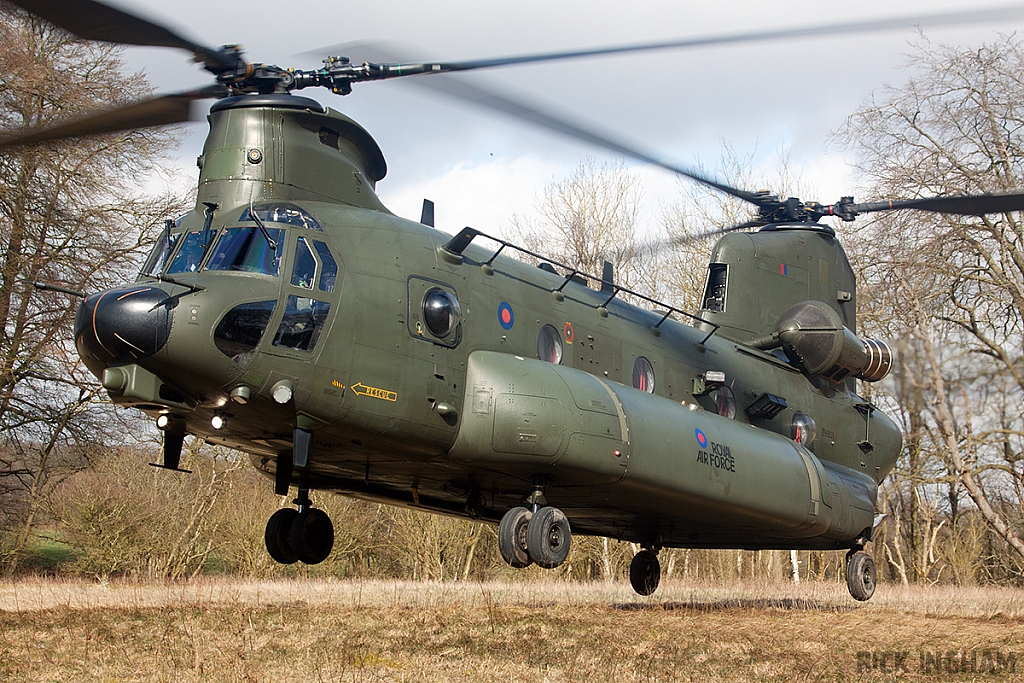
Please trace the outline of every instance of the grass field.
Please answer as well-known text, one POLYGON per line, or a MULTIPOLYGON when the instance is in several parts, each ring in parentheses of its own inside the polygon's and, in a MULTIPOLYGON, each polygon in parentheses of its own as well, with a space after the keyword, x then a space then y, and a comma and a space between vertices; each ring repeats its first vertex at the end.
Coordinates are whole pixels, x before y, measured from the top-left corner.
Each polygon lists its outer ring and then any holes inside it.
POLYGON ((855 603, 842 585, 818 583, 726 586, 670 582, 649 599, 634 595, 626 584, 322 581, 258 582, 204 579, 182 584, 95 583, 30 580, 0 584, 0 680, 23 681, 641 681, 1024 680, 1024 591, 995 588, 905 588, 883 584, 869 603, 855 603))

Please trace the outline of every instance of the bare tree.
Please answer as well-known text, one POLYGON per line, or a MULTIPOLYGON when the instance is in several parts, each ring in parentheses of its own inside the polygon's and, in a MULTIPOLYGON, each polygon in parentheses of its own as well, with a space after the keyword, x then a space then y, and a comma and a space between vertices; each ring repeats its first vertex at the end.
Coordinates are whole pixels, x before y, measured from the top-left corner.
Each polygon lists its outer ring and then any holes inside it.
POLYGON ((550 183, 537 201, 536 217, 512 216, 512 238, 525 244, 527 248, 596 276, 601 276, 604 261, 610 261, 615 267, 616 282, 632 288, 644 287, 651 274, 645 255, 648 251, 638 232, 642 193, 639 177, 620 164, 605 163, 599 166, 592 157, 585 157, 565 179, 550 183))
MULTIPOLYGON (((93 451, 112 441, 94 383, 77 361, 70 333, 76 306, 67 295, 36 291, 32 282, 44 281, 75 290, 95 289, 132 274, 141 252, 163 218, 180 209, 181 203, 169 197, 154 198, 124 190, 156 168, 161 156, 175 141, 171 133, 136 131, 7 151, 0 156, 0 529, 12 530, 0 548, 0 563, 15 566, 36 521, 39 501, 62 475, 81 466, 93 451)), ((125 75, 117 50, 76 40, 63 32, 3 5, 0 17, 0 128, 8 130, 51 124, 102 107, 122 104, 150 92, 142 74, 125 75)))
MULTIPOLYGON (((969 501, 1008 552, 1024 560, 1020 526, 1004 512, 1006 500, 1018 500, 1024 469, 1024 427, 1020 407, 1024 401, 1024 226, 1018 213, 975 218, 908 214, 884 216, 859 228, 846 243, 852 244, 862 283, 860 303, 878 312, 863 321, 871 330, 901 341, 904 369, 894 398, 900 401, 907 447, 890 490, 905 493, 910 505, 903 517, 914 571, 922 577, 935 525, 926 518, 941 513, 950 523, 949 538, 974 543, 958 523, 973 524, 973 515, 962 515, 961 500, 969 501), (930 491, 938 513, 924 511, 921 501, 930 491)), ((972 50, 933 45, 922 38, 907 64, 914 75, 904 84, 877 91, 847 122, 836 138, 856 150, 872 196, 894 198, 1019 190, 1024 172, 1024 46, 1012 35, 972 50)))

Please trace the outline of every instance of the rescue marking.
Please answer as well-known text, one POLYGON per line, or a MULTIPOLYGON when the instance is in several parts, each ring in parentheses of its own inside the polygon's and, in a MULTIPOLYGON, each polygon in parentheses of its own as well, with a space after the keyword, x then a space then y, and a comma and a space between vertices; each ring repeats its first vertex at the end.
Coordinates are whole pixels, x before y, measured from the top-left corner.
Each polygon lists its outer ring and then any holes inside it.
POLYGON ((573 326, 570 322, 566 322, 563 329, 563 333, 566 343, 570 345, 573 343, 574 337, 574 330, 573 326))
POLYGON ((351 386, 352 392, 359 396, 365 396, 393 402, 397 402, 397 392, 387 390, 379 388, 364 385, 360 382, 351 386))

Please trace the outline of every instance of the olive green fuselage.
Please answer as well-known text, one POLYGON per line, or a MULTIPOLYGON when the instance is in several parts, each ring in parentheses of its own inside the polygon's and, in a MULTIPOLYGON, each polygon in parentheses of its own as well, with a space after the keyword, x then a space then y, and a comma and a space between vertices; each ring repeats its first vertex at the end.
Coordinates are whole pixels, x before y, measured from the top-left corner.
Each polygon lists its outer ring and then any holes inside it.
MULTIPOLYGON (((902 446, 894 423, 841 385, 809 377, 783 358, 715 333, 649 311, 521 261, 499 256, 479 237, 457 257, 443 249, 452 236, 391 214, 378 202, 372 187, 383 174, 383 158, 364 131, 337 113, 268 105, 226 106, 211 114, 211 133, 202 161, 197 209, 178 222, 174 234, 255 226, 242 217, 249 205, 280 201, 300 206, 323 230, 265 220, 282 242, 275 273, 209 269, 213 245, 195 271, 171 273, 178 285, 141 277, 173 296, 173 318, 167 342, 156 354, 127 363, 172 388, 178 400, 114 388, 113 400, 182 421, 188 433, 249 453, 255 467, 272 477, 279 457, 290 457, 295 427, 313 432, 308 467, 294 470, 293 482, 364 498, 494 521, 539 489, 548 503, 565 511, 576 533, 597 534, 658 546, 760 548, 847 548, 873 526, 875 494, 902 446), (255 348, 242 355, 224 351, 222 320, 240 305, 274 301, 255 348), (449 293, 460 309, 454 330, 436 337, 422 307, 426 295, 438 290, 449 293), (309 304, 322 313, 312 342, 290 343, 285 329, 290 307, 309 304), (721 416, 704 376, 721 372, 737 403, 734 420, 721 416), (814 417, 818 436, 806 449, 791 439, 790 425, 796 412, 814 417), (554 328, 563 353, 558 364, 539 359, 538 336, 545 325, 554 328), (785 399, 786 407, 770 419, 750 416, 746 409, 765 393, 785 399), (653 393, 634 388, 634 365, 642 356, 653 370, 653 393), (319 285, 298 276, 302 248, 317 254, 319 285), (321 277, 331 257, 337 264, 336 278, 328 288, 321 277), (220 430, 210 426, 215 414, 225 420, 220 430), (209 219, 204 214, 204 202, 216 204, 209 219), (244 389, 245 403, 230 400, 244 389)), ((86 357, 90 369, 102 378, 105 365, 86 357)), ((733 281, 729 296, 743 296, 733 281)))

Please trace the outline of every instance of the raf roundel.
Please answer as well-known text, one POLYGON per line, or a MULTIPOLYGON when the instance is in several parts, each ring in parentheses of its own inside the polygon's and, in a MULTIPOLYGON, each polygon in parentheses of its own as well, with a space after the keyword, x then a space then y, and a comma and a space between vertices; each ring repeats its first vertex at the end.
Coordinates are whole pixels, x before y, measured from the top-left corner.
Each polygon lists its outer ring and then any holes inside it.
POLYGON ((707 438, 703 432, 698 427, 695 431, 695 437, 698 443, 701 448, 707 448, 707 438))
POLYGON ((502 328, 509 331, 514 325, 514 314, 511 305, 506 302, 502 302, 498 308, 498 321, 502 328))

